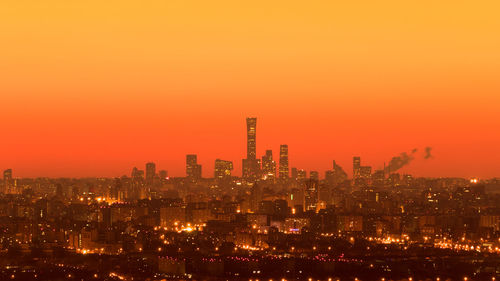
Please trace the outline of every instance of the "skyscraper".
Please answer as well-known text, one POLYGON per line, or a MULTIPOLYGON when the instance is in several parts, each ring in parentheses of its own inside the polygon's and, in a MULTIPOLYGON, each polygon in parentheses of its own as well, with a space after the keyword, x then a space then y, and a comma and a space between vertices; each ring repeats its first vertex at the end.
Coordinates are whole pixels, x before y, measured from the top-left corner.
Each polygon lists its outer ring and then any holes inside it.
POLYGON ((360 172, 359 177, 364 179, 367 180, 371 179, 372 171, 372 167, 370 166, 361 166, 360 168, 360 172))
POLYGON ((4 183, 3 192, 5 193, 9 193, 12 183, 12 169, 8 169, 4 171, 3 176, 4 183))
POLYGON ((300 169, 297 171, 297 175, 296 180, 298 181, 302 181, 306 180, 307 176, 307 174, 306 170, 302 169, 300 169))
POLYGON ((243 159, 242 164, 242 177, 249 181, 255 181, 260 174, 260 161, 256 157, 256 128, 257 118, 246 118, 247 126, 247 155, 246 159, 243 159))
POLYGON ((298 169, 294 167, 292 167, 291 172, 291 177, 293 180, 297 180, 298 173, 298 169))
POLYGON ((279 178, 284 180, 289 178, 289 168, 288 149, 288 145, 284 144, 282 145, 280 145, 280 149, 279 168, 279 178))
POLYGON ((155 163, 151 162, 150 163, 146 163, 145 175, 146 179, 146 183, 151 184, 152 184, 156 175, 156 167, 155 163))
POLYGON ((385 173, 384 169, 380 169, 382 170, 376 170, 373 174, 372 176, 373 184, 376 187, 382 188, 385 184, 385 173))
POLYGON ((335 160, 333 160, 333 163, 332 170, 328 171, 325 172, 325 178, 328 184, 332 186, 335 186, 347 180, 347 175, 342 168, 337 164, 335 160))
POLYGON ((276 175, 276 163, 273 159, 272 150, 266 150, 266 154, 262 157, 262 167, 263 177, 266 179, 274 179, 276 175))
POLYGON ((246 119, 247 127, 247 159, 256 159, 256 128, 257 118, 248 118, 246 119))
POLYGON ((143 180, 144 172, 143 170, 138 170, 135 166, 132 170, 131 176, 133 180, 138 182, 143 180))
POLYGON ((361 163, 360 157, 356 156, 354 157, 353 158, 353 180, 354 180, 358 179, 360 175, 360 171, 361 163))
POLYGON ((222 180, 223 179, 230 179, 231 177, 231 172, 233 169, 233 162, 224 160, 218 159, 215 160, 214 178, 222 180))
POLYGON ((310 179, 306 181, 305 192, 305 210, 307 211, 312 210, 316 212, 318 211, 319 193, 319 188, 318 181, 311 179, 310 179))
POLYGON ((196 180, 201 178, 202 169, 201 165, 197 163, 197 155, 195 154, 190 154, 186 155, 186 176, 192 180, 196 180))

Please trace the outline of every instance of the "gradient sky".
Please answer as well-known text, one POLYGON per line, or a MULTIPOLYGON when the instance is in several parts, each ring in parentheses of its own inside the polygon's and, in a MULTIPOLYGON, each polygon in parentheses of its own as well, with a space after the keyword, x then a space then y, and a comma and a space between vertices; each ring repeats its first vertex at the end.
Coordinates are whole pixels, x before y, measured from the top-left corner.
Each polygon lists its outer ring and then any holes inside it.
POLYGON ((402 171, 422 176, 500 177, 500 1, 384 1, 217 1, 167 0, 131 1, 4 0, 0 2, 0 116, 2 123, 0 142, 0 169, 13 168, 16 177, 58 176, 119 176, 130 173, 131 168, 152 161, 173 176, 184 176, 185 153, 197 153, 205 176, 211 176, 215 157, 234 161, 237 175, 241 173, 241 160, 246 154, 245 116, 257 116, 257 154, 263 156, 265 149, 273 149, 276 157, 280 143, 289 144, 291 166, 322 171, 330 168, 333 158, 351 174, 353 154, 361 156, 363 164, 379 168, 393 156, 415 148, 433 147, 433 159, 423 160, 421 151, 414 162, 402 171))

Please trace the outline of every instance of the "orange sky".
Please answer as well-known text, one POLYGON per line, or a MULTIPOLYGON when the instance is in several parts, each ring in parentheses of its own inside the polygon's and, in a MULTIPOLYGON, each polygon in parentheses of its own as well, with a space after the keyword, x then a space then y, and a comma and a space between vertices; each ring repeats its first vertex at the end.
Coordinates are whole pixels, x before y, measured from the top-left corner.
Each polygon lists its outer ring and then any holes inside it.
POLYGON ((15 176, 118 176, 129 173, 132 167, 153 161, 174 176, 184 176, 185 153, 198 153, 205 177, 211 175, 215 157, 235 161, 235 174, 240 175, 241 160, 245 155, 245 116, 258 116, 257 143, 258 156, 266 149, 273 149, 276 157, 280 143, 289 144, 291 166, 324 172, 335 158, 350 174, 352 155, 360 155, 364 164, 379 168, 393 156, 415 148, 433 147, 434 159, 417 159, 403 171, 419 176, 500 176, 500 1, 494 1, 217 1, 167 0, 131 1, 6 0, 0 2, 0 116, 2 123, 0 142, 0 169, 13 168, 15 176))

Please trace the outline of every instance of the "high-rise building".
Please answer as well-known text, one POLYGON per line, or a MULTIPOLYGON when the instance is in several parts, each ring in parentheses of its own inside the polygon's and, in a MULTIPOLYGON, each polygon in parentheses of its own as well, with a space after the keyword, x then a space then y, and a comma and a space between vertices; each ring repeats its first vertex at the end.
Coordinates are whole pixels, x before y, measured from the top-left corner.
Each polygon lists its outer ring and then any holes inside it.
POLYGON ((307 174, 306 170, 302 169, 299 169, 297 172, 297 178, 296 176, 297 181, 302 181, 306 180, 307 176, 307 174))
POLYGON ((4 171, 3 175, 4 181, 8 182, 12 181, 12 169, 8 169, 4 171))
POLYGON ((360 173, 359 177, 367 180, 371 178, 372 167, 370 166, 361 166, 360 169, 360 173))
POLYGON ((319 196, 319 188, 318 181, 310 179, 306 181, 305 192, 305 211, 312 210, 316 212, 318 210, 319 196))
POLYGON ((310 171, 310 179, 312 180, 319 181, 319 175, 318 171, 310 171))
POLYGON ((115 178, 114 183, 111 187, 110 190, 109 198, 116 200, 123 199, 119 196, 123 197, 122 192, 123 194, 123 186, 120 178, 115 178))
POLYGON ((134 181, 142 181, 144 177, 144 171, 142 170, 138 170, 135 166, 132 170, 131 176, 134 181))
POLYGON ((293 180, 297 180, 298 170, 296 167, 292 167, 291 170, 291 177, 293 180))
POLYGON ((230 161, 223 160, 219 159, 216 159, 215 162, 214 174, 214 178, 219 179, 230 179, 231 177, 231 172, 233 169, 233 163, 230 161))
POLYGON ((247 159, 256 159, 256 132, 257 118, 248 118, 246 119, 247 127, 247 159))
POLYGON ((262 170, 264 179, 274 179, 276 175, 276 163, 273 159, 272 150, 266 150, 266 154, 262 157, 262 170))
POLYGON ((332 170, 326 170, 325 173, 325 181, 328 186, 333 186, 335 183, 335 172, 332 170))
POLYGON ((242 164, 242 176, 247 180, 252 181, 256 180, 260 173, 260 160, 256 158, 256 132, 257 118, 246 118, 247 126, 247 155, 246 159, 243 159, 242 164))
POLYGON ((385 184, 385 173, 384 169, 380 169, 382 170, 375 170, 375 171, 372 176, 373 184, 376 187, 382 188, 385 184))
POLYGON ((360 157, 356 156, 354 157, 353 158, 353 180, 355 180, 359 178, 360 174, 361 161, 360 157))
POLYGON ((280 149, 279 168, 279 178, 284 180, 289 178, 289 160, 288 155, 289 157, 288 150, 288 145, 284 144, 280 145, 280 149))
POLYGON ((343 168, 338 165, 334 159, 333 161, 332 170, 328 171, 325 172, 325 179, 328 185, 332 186, 336 186, 343 182, 347 180, 347 175, 343 169, 343 168))
POLYGON ((196 180, 201 178, 202 170, 202 169, 201 165, 197 163, 197 155, 195 154, 190 154, 186 155, 186 176, 192 180, 196 180))
POLYGON ((335 160, 333 160, 333 165, 332 165, 335 176, 335 181, 338 183, 340 183, 347 180, 348 179, 347 174, 343 169, 342 167, 337 164, 335 160))
POLYGON ((8 169, 3 172, 3 178, 4 188, 3 186, 4 193, 9 193, 11 188, 12 182, 12 169, 8 169))
POLYGON ((158 173, 159 177, 161 180, 165 180, 168 176, 168 171, 164 170, 160 170, 158 173))
POLYGON ((146 179, 146 183, 150 184, 153 183, 154 179, 156 175, 156 167, 155 163, 151 162, 150 163, 146 163, 145 175, 146 179))

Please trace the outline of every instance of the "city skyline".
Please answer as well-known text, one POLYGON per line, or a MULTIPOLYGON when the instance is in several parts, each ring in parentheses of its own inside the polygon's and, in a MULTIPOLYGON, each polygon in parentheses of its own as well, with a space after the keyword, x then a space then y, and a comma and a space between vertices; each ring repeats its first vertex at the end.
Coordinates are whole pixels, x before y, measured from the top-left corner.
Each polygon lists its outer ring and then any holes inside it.
MULTIPOLYGON (((221 169, 225 169, 230 175, 253 181, 264 176, 286 179, 290 177, 290 168, 293 176, 293 169, 307 173, 313 172, 315 178, 326 178, 325 173, 331 171, 333 167, 340 167, 354 180, 361 178, 369 178, 377 173, 377 171, 383 171, 386 176, 392 173, 412 174, 411 164, 416 161, 422 160, 425 162, 434 159, 434 155, 433 148, 429 146, 422 148, 414 148, 409 151, 404 151, 383 162, 383 165, 372 164, 361 166, 361 156, 352 156, 352 162, 345 165, 338 165, 338 161, 332 158, 333 166, 328 167, 323 170, 319 170, 314 167, 307 169, 289 163, 288 144, 280 144, 277 150, 278 157, 275 161, 272 156, 273 149, 265 149, 265 153, 261 158, 257 157, 258 153, 257 146, 257 117, 246 117, 246 156, 243 160, 241 169, 233 172, 234 166, 233 162, 240 162, 232 160, 211 159, 211 162, 216 164, 203 166, 202 162, 198 162, 198 154, 185 154, 184 173, 179 173, 172 174, 163 166, 161 171, 166 173, 169 172, 168 176, 173 177, 186 177, 194 180, 203 177, 209 178, 214 177, 220 177, 221 169), (266 171, 272 170, 271 166, 276 170, 266 175, 266 171), (245 165, 248 165, 247 171, 245 172, 245 165), (218 169, 216 165, 220 165, 218 169)), ((151 182, 156 175, 156 161, 149 161, 135 166, 134 166, 131 177, 139 171, 145 175, 145 180, 151 182), (137 169, 144 164, 145 164, 145 170, 137 169)), ((477 175, 472 175, 464 178, 477 178, 477 175)), ((10 167, 8 170, 12 176, 12 170, 10 167)), ((363 160, 364 165, 368 161, 363 160)), ((121 175, 126 175, 129 173, 124 173, 121 175)), ((83 178, 93 176, 83 176, 83 178)))
POLYGON ((342 1, 126 0, 17 0, 0 2, 0 280, 192 281, 299 281, 495 281, 500 279, 500 26, 500 1, 419 0, 342 1))

